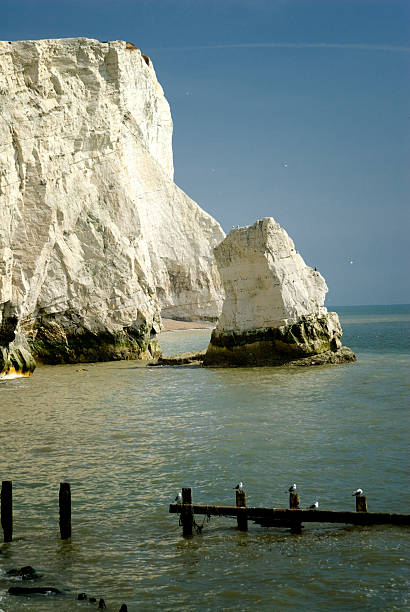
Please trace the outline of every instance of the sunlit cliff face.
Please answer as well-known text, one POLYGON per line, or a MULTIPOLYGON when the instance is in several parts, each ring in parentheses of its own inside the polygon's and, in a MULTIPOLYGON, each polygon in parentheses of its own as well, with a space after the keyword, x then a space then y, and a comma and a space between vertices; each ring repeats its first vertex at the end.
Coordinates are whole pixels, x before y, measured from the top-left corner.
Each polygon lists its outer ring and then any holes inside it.
POLYGON ((137 48, 122 41, 102 42, 84 38, 31 41, 0 42, 0 143, 0 271, 4 271, 0 285, 0 306, 10 300, 17 308, 19 323, 16 329, 29 337, 33 354, 45 362, 59 363, 140 357, 153 347, 153 338, 160 328, 160 315, 185 319, 217 319, 221 305, 221 285, 212 250, 225 237, 220 225, 173 183, 172 120, 169 106, 151 63, 137 48))

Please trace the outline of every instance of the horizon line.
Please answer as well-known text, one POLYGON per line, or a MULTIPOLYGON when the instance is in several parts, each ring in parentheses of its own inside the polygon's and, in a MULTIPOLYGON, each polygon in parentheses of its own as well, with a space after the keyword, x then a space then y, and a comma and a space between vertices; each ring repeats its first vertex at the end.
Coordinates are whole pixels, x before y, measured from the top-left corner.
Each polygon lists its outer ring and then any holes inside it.
POLYGON ((281 42, 264 42, 260 43, 232 43, 222 44, 200 45, 195 45, 159 47, 147 47, 153 51, 186 50, 226 49, 245 48, 278 48, 301 49, 342 49, 353 50, 397 52, 406 53, 410 52, 410 47, 402 45, 377 44, 357 43, 303 43, 281 42))

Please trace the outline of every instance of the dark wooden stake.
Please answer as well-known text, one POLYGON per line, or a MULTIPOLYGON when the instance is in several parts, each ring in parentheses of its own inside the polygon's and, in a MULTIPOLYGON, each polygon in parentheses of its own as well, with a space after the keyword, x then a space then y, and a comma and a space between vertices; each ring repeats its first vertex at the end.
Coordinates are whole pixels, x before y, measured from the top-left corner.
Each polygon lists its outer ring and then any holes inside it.
POLYGON ((59 498, 59 515, 60 533, 61 539, 67 539, 71 537, 71 498, 70 483, 60 483, 59 498))
POLYGON ((356 496, 356 512, 367 512, 367 503, 366 496, 356 496))
POLYGON ((13 525, 12 504, 12 481, 2 481, 1 496, 1 524, 4 534, 4 542, 12 542, 13 525))
POLYGON ((291 492, 289 498, 289 508, 292 509, 300 509, 300 498, 298 493, 291 492))
MULTIPOLYGON (((289 508, 299 510, 300 508, 300 499, 299 494, 294 492, 290 492, 289 499, 289 508)), ((296 521, 291 523, 291 533, 300 534, 302 533, 302 526, 300 521, 296 521)))
MULTIPOLYGON (((248 531, 248 523, 246 511, 245 509, 243 512, 238 514, 237 519, 237 525, 239 530, 244 531, 248 531)), ((246 495, 245 491, 241 490, 236 490, 236 506, 240 508, 246 508, 246 495)))
POLYGON ((181 517, 181 521, 183 529, 183 536, 192 536, 193 532, 193 528, 194 516, 193 509, 192 488, 182 488, 182 498, 181 517))

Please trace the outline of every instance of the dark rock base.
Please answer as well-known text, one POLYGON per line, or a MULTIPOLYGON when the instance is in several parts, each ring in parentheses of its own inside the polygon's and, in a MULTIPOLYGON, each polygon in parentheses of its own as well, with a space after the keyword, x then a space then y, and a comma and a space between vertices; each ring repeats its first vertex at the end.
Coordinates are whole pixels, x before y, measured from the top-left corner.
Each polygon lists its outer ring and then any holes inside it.
POLYGON ((235 367, 280 366, 286 365, 293 366, 308 366, 332 364, 342 364, 356 361, 357 359, 354 353, 347 347, 342 346, 341 348, 334 351, 325 351, 321 353, 295 359, 287 358, 283 355, 279 356, 272 352, 272 347, 259 345, 256 347, 251 345, 247 345, 235 350, 222 350, 219 348, 210 347, 203 361, 203 366, 214 367, 235 367))
POLYGON ((29 340, 31 351, 37 362, 45 364, 62 364, 125 360, 150 360, 161 356, 161 350, 157 342, 155 333, 142 325, 138 330, 126 328, 120 331, 110 331, 106 330, 95 332, 84 328, 79 321, 61 322, 50 318, 42 321, 33 331, 29 340))
POLYGON ((213 331, 210 343, 203 362, 203 366, 226 367, 278 366, 288 364, 300 366, 345 363, 357 360, 354 354, 350 349, 341 346, 340 338, 341 334, 340 325, 332 326, 329 314, 321 317, 304 316, 296 323, 286 326, 252 330, 242 333, 213 331))
POLYGON ((173 355, 163 356, 154 361, 150 363, 150 365, 159 366, 168 366, 197 365, 201 365, 205 357, 206 349, 199 351, 187 352, 173 355))
POLYGON ((304 358, 289 362, 288 365, 293 366, 309 366, 333 364, 338 364, 349 363, 357 361, 355 354, 347 347, 342 346, 341 348, 336 351, 327 351, 319 354, 304 358))

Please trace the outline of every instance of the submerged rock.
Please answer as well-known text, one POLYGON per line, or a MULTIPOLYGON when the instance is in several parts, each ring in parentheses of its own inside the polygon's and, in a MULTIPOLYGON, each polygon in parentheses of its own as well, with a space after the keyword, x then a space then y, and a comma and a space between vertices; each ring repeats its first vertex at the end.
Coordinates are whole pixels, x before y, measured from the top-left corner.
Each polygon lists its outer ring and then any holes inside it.
POLYGON ((220 225, 173 183, 172 122, 169 106, 150 60, 133 45, 124 41, 102 42, 84 38, 0 42, 0 312, 9 301, 16 305, 13 334, 2 333, 0 372, 15 367, 28 372, 33 366, 23 340, 27 337, 32 353, 39 361, 54 363, 152 357, 159 354, 155 335, 160 329, 160 313, 173 318, 217 320, 222 304, 221 284, 212 249, 225 237, 220 225))
POLYGON ((25 566, 17 570, 14 568, 7 571, 5 575, 12 576, 16 576, 20 577, 24 581, 37 579, 42 577, 37 574, 35 569, 31 566, 25 566))
POLYGON ((293 364, 302 365, 316 365, 326 363, 340 363, 357 359, 350 350, 341 346, 342 331, 337 313, 328 313, 324 303, 327 286, 319 272, 307 266, 284 229, 270 217, 250 226, 234 229, 214 251, 226 294, 221 316, 213 333, 204 360, 204 366, 249 366, 293 364))
POLYGON ((201 364, 203 361, 206 353, 206 349, 198 351, 186 352, 172 355, 168 355, 159 357, 156 361, 151 363, 150 365, 167 366, 195 365, 201 364))
POLYGON ((36 594, 51 595, 57 595, 61 593, 59 589, 52 587, 19 587, 15 586, 8 589, 8 593, 12 595, 31 595, 36 594))

